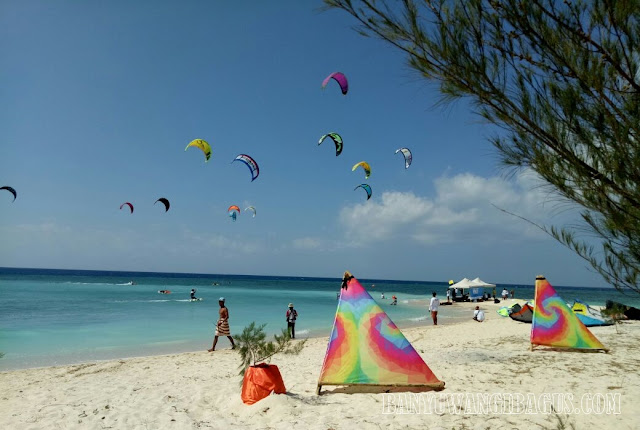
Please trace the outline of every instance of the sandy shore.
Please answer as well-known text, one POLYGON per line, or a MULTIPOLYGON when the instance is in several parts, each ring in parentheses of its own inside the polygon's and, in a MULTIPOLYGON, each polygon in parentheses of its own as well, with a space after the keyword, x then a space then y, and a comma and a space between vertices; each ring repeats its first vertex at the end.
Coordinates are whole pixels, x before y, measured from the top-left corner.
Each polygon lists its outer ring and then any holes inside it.
MULTIPOLYGON (((0 429, 158 429, 229 428, 282 429, 353 429, 410 428, 459 429, 566 428, 640 429, 640 409, 636 401, 640 396, 640 322, 630 322, 620 325, 620 335, 613 326, 592 328, 593 333, 611 350, 610 354, 528 350, 530 325, 515 322, 494 313, 500 305, 480 304, 486 311, 487 321, 480 323, 470 321, 448 326, 408 328, 404 333, 438 377, 447 383, 445 390, 438 393, 424 393, 412 398, 423 402, 405 415, 397 406, 410 395, 375 393, 344 394, 339 389, 316 397, 315 390, 327 343, 327 338, 310 339, 300 356, 277 356, 271 361, 279 367, 289 394, 271 396, 251 406, 244 405, 240 398, 239 355, 228 349, 207 353, 208 339, 203 339, 203 351, 199 352, 5 372, 0 373, 0 429), (474 393, 528 395, 545 399, 545 393, 570 393, 573 397, 572 408, 593 407, 591 400, 602 394, 620 403, 611 405, 615 414, 569 414, 565 413, 509 414, 491 412, 475 415, 468 403, 461 408, 450 408, 449 401, 474 393)), ((220 340, 219 347, 228 348, 228 340, 220 340)), ((470 314, 475 304, 468 303, 455 306, 468 306, 470 314)))

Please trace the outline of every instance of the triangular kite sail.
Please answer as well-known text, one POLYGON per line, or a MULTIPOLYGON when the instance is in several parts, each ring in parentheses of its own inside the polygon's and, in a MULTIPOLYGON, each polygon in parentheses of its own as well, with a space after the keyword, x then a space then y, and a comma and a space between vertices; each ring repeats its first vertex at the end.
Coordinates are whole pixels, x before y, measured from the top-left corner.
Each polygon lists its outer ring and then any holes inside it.
POLYGON ((537 345, 559 348, 591 350, 600 350, 609 351, 601 343, 578 318, 571 309, 543 276, 537 276, 535 287, 535 306, 533 312, 531 339, 532 348, 537 345))
POLYGON ((318 394, 323 385, 367 385, 390 386, 412 386, 438 388, 443 388, 445 384, 439 380, 393 322, 355 278, 345 271, 340 298, 332 331, 318 383, 318 394))

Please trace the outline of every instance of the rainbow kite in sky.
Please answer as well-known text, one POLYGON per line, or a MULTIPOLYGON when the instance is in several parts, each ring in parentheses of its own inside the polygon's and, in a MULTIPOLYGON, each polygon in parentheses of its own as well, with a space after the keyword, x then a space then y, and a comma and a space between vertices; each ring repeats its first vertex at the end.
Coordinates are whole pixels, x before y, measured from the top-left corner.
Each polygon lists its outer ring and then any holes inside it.
POLYGON ((533 313, 531 336, 531 345, 541 345, 560 348, 581 349, 607 350, 579 319, 544 277, 537 276, 535 286, 535 305, 533 313))
POLYGON ((322 385, 353 385, 357 384, 378 385, 394 385, 421 386, 437 388, 444 388, 444 383, 438 379, 394 323, 356 279, 346 272, 333 328, 318 383, 318 393, 322 385))

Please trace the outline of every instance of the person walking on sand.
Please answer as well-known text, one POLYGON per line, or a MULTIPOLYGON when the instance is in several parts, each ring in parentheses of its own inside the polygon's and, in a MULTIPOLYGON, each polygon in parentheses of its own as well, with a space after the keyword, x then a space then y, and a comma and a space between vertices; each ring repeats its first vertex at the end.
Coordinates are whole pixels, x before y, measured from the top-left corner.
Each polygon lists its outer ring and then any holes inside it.
POLYGON ((434 325, 437 325, 437 315, 440 303, 438 298, 436 292, 431 293, 433 296, 430 301, 429 310, 431 313, 431 315, 434 325))
POLYGON ((286 318, 288 325, 288 333, 291 339, 295 339, 295 323, 298 315, 296 309, 295 311, 293 303, 289 303, 288 308, 286 312, 286 318))
POLYGON ((225 298, 220 296, 219 300, 219 304, 220 308, 219 313, 219 318, 217 322, 215 335, 212 348, 207 351, 212 353, 215 349, 219 336, 227 336, 231 343, 232 347, 231 349, 235 349, 235 344, 233 339, 230 333, 230 329, 228 320, 229 318, 229 314, 228 310, 225 306, 225 298))

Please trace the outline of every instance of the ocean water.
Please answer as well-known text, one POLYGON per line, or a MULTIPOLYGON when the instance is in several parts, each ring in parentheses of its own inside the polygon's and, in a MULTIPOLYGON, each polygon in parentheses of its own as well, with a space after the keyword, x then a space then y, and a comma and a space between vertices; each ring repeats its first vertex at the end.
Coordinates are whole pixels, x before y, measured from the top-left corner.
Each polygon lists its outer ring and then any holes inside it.
MULTIPOLYGON (((68 364, 98 360, 202 350, 210 348, 218 315, 218 297, 225 297, 230 316, 231 334, 238 333, 251 322, 266 324, 265 329, 271 335, 286 327, 285 313, 289 302, 293 302, 299 315, 296 327, 296 337, 329 336, 332 327, 340 284, 340 278, 261 277, 257 276, 178 274, 0 268, 0 349, 5 355, 0 361, 0 370, 68 364), (191 302, 188 295, 193 287, 202 301, 191 302), (158 294, 158 290, 171 290, 169 295, 158 294)), ((398 326, 405 327, 428 323, 426 306, 433 290, 443 298, 447 287, 443 282, 415 282, 359 279, 398 326), (398 298, 398 306, 390 306, 390 297, 395 294, 398 298), (380 299, 383 292, 387 299, 380 299)), ((603 305, 607 298, 640 307, 637 298, 624 296, 614 290, 571 287, 556 287, 567 302, 577 298, 594 305, 603 305)), ((439 323, 446 324, 468 318, 467 310, 451 306, 440 308, 439 323)), ((498 293, 505 287, 516 290, 516 297, 533 298, 533 286, 519 286, 498 284, 498 293)), ((228 339, 220 338, 217 348, 229 348, 228 339)))

